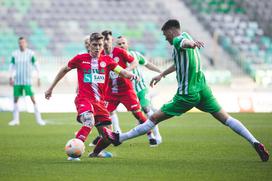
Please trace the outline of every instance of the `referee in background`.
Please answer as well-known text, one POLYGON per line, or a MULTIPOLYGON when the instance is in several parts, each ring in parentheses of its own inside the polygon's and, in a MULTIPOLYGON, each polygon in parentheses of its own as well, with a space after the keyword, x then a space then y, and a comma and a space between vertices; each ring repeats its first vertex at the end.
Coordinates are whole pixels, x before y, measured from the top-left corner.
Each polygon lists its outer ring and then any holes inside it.
POLYGON ((34 93, 32 89, 32 68, 33 68, 37 71, 38 75, 38 86, 40 86, 39 71, 33 51, 27 48, 27 42, 25 38, 23 37, 18 38, 19 49, 14 51, 12 54, 11 62, 10 67, 11 75, 9 81, 10 85, 13 86, 14 103, 13 116, 13 120, 9 122, 9 125, 12 126, 19 125, 20 123, 19 114, 18 103, 19 97, 23 96, 25 94, 26 96, 30 96, 32 102, 34 106, 34 111, 37 124, 44 126, 46 123, 42 120, 40 112, 38 110, 34 96, 34 93))

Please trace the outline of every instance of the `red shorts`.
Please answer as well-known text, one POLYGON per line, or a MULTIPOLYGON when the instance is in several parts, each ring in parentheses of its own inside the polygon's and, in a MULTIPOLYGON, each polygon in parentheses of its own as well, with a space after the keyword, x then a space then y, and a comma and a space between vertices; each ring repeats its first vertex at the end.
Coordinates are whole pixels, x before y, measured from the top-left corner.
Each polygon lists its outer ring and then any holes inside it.
POLYGON ((93 113, 95 120, 95 126, 106 125, 112 124, 111 123, 110 115, 105 106, 105 102, 104 101, 96 102, 84 97, 76 97, 75 100, 75 104, 77 109, 78 115, 77 119, 79 119, 80 115, 85 112, 89 111, 93 113))
POLYGON ((116 95, 106 96, 105 101, 106 103, 106 107, 109 112, 113 112, 121 102, 125 107, 126 107, 128 111, 135 111, 141 108, 140 105, 138 98, 134 90, 130 90, 126 92, 125 93, 116 95))

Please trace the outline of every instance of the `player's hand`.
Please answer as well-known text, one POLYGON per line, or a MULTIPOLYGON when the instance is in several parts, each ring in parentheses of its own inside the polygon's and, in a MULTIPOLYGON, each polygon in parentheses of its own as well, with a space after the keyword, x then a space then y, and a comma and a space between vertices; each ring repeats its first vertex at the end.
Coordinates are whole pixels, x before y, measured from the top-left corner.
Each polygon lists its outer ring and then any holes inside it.
POLYGON ((152 79, 150 82, 150 86, 153 87, 155 85, 161 80, 162 76, 160 73, 159 75, 158 75, 153 78, 152 79))
POLYGON ((195 47, 199 48, 203 48, 204 47, 204 43, 199 41, 194 41, 194 48, 197 48, 195 47))
POLYGON ((140 81, 140 77, 136 75, 132 74, 134 75, 129 79, 132 80, 136 80, 138 83, 140 81))
POLYGON ((48 89, 45 93, 45 98, 49 100, 51 98, 52 94, 52 90, 50 89, 48 89))
POLYGON ((14 81, 12 77, 11 78, 10 76, 9 81, 10 86, 13 86, 14 85, 14 81))
POLYGON ((37 80, 37 86, 40 87, 41 86, 41 82, 39 77, 37 80))

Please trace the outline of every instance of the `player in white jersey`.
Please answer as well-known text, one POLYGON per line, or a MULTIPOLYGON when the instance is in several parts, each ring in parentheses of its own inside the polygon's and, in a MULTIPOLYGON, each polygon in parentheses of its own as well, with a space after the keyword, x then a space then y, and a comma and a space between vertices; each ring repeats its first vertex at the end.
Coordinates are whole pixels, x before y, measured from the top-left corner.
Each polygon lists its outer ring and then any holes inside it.
MULTIPOLYGON (((13 86, 14 96, 13 120, 9 122, 9 125, 12 126, 19 125, 20 123, 19 114, 18 103, 19 97, 23 96, 25 92, 25 96, 30 96, 32 102, 34 106, 34 111, 37 124, 44 126, 46 123, 42 120, 41 115, 37 107, 37 106, 32 88, 32 68, 34 68, 37 72, 39 76, 39 71, 33 51, 27 48, 27 42, 25 38, 24 37, 20 37, 18 41, 19 45, 19 49, 14 51, 12 54, 11 63, 10 67, 11 75, 9 81, 11 86, 13 86)), ((40 80, 38 75, 38 86, 40 86, 40 80)))

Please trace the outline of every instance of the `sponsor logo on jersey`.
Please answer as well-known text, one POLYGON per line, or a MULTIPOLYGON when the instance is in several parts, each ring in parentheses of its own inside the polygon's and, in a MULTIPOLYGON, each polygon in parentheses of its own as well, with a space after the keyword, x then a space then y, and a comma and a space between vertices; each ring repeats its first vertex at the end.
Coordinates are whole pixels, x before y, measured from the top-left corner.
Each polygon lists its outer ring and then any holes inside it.
POLYGON ((88 74, 95 73, 99 73, 99 69, 93 68, 91 69, 83 69, 83 72, 88 74))
POLYGON ((105 81, 105 76, 104 74, 92 73, 90 74, 84 74, 84 79, 82 80, 86 83, 104 83, 105 81))
POLYGON ((93 82, 96 83, 104 83, 105 81, 105 75, 103 74, 93 74, 93 82))
POLYGON ((90 62, 86 61, 81 62, 84 64, 90 64, 90 62))

